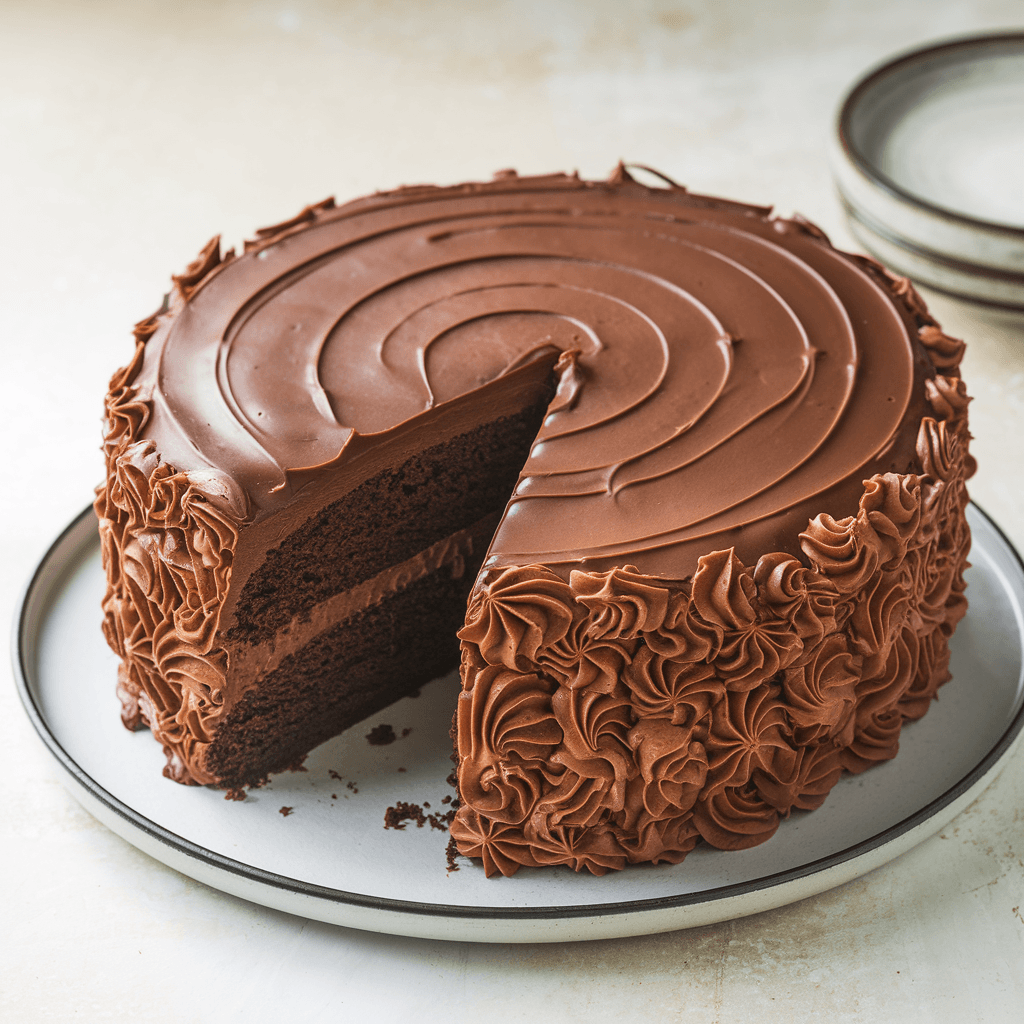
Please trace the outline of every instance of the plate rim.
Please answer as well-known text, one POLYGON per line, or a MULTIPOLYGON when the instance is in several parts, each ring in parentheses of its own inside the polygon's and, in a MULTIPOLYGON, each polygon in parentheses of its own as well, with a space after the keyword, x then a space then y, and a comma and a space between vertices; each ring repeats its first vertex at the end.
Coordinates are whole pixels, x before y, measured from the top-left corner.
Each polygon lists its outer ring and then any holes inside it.
POLYGON ((924 63, 942 53, 1013 42, 1019 43, 1024 53, 1024 30, 1009 30, 958 36, 901 52, 870 70, 857 80, 844 96, 836 116, 836 135, 842 151, 853 167, 871 183, 886 192, 893 198, 927 213, 963 226, 995 233, 1016 240, 1024 240, 1024 228, 972 215, 928 200, 904 188, 879 169, 854 143, 851 130, 853 112, 867 90, 884 78, 902 68, 924 63))
MULTIPOLYGON (((68 754, 49 727, 37 704, 26 666, 30 612, 35 601, 48 598, 57 556, 70 545, 70 554, 81 555, 89 545, 99 544, 98 534, 87 528, 87 520, 95 514, 91 504, 75 517, 50 544, 29 577, 16 604, 12 625, 12 668, 21 704, 44 746, 68 775, 89 797, 130 827, 180 856, 241 880, 337 906, 373 910, 388 916, 396 923, 401 916, 470 922, 493 922, 508 925, 538 921, 580 921, 711 906, 796 883, 813 875, 824 875, 911 834, 980 784, 1006 757, 1024 729, 1024 702, 995 743, 970 771, 936 798, 898 822, 853 845, 803 864, 754 879, 690 893, 616 902, 520 907, 427 903, 351 892, 307 882, 239 861, 203 847, 150 820, 102 787, 68 754)), ((1024 576, 1024 559, 998 524, 973 501, 971 507, 994 532, 1024 576)), ((233 888, 224 890, 256 903, 260 902, 233 888)), ((542 941, 541 936, 531 935, 523 941, 542 941)), ((220 889, 205 877, 197 879, 220 889)), ((365 928, 369 926, 353 922, 351 926, 365 928)), ((394 934, 415 934, 402 929, 394 934)), ((667 927, 687 927, 679 923, 667 927)))

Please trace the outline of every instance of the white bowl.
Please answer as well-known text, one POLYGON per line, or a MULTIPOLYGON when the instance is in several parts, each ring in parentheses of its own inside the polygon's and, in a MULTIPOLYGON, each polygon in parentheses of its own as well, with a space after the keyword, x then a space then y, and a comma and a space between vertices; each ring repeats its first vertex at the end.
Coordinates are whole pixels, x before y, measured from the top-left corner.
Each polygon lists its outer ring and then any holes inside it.
POLYGON ((958 39, 904 54, 870 72, 853 86, 840 107, 831 156, 834 176, 853 231, 864 247, 889 267, 933 288, 989 304, 1024 309, 1024 32, 958 39))

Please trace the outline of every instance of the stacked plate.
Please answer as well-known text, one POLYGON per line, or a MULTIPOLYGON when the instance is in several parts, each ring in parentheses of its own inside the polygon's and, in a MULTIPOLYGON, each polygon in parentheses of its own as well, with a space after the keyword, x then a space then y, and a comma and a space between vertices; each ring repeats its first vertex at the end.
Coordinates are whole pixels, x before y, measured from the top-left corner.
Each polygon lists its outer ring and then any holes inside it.
POLYGON ((955 40, 905 54, 869 73, 853 87, 840 108, 832 162, 835 178, 854 233, 863 246, 889 267, 933 288, 993 305, 1024 309, 1024 35, 1024 31, 955 40))

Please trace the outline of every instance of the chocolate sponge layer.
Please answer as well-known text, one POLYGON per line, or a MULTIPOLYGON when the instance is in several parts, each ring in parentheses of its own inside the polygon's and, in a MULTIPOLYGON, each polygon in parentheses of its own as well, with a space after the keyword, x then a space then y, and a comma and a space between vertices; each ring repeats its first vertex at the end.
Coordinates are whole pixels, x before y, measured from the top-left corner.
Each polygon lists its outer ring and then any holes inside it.
POLYGON ((223 722, 207 757, 207 768, 221 780, 220 785, 230 788, 263 783, 268 775, 292 767, 314 747, 459 665, 459 645, 456 634, 464 619, 467 596, 480 565, 467 565, 465 573, 454 579, 447 566, 417 581, 383 602, 322 633, 298 653, 289 656, 241 700, 223 722))

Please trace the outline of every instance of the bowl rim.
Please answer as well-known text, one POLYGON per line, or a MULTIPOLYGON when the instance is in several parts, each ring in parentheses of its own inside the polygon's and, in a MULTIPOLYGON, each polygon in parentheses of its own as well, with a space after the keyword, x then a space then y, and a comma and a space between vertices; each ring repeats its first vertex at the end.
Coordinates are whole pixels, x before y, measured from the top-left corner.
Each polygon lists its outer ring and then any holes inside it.
POLYGON ((1024 228, 971 215, 930 201, 904 188, 881 171, 855 144, 850 124, 855 111, 867 92, 885 78, 914 64, 925 64, 939 54, 1016 43, 1024 50, 1024 30, 1008 30, 961 36, 902 52, 865 73, 848 91, 840 105, 836 120, 836 134, 842 151, 848 162, 872 184, 895 199, 931 215, 962 226, 992 232, 1024 242, 1024 228))

